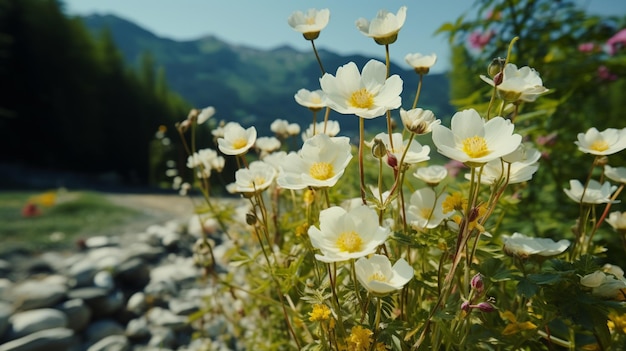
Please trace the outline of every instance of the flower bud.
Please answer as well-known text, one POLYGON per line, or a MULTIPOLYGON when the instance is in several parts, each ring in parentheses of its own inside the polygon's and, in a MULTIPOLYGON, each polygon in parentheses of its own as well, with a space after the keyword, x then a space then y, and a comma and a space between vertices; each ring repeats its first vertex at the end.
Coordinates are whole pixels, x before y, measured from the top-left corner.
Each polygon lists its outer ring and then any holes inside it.
POLYGON ((488 66, 487 70, 490 77, 495 78, 496 75, 502 72, 503 68, 504 68, 505 60, 506 59, 502 58, 497 57, 499 58, 494 58, 488 66))
POLYGON ((387 150, 385 145, 381 139, 377 138, 375 138, 373 142, 372 149, 372 154, 375 158, 379 159, 386 155, 387 154, 387 150))
POLYGON ((398 169, 398 160, 395 155, 394 156, 391 152, 387 151, 387 165, 391 167, 391 168, 395 170, 398 169))
POLYGON ((469 213, 468 220, 469 222, 473 222, 477 220, 480 214, 480 210, 479 207, 475 207, 471 209, 469 213))
POLYGON ((488 302, 482 302, 475 306, 477 308, 482 312, 487 312, 485 313, 493 312, 495 309, 493 305, 492 305, 488 302))
POLYGON ((468 301, 464 301, 461 305, 461 310, 466 311, 464 312, 468 312, 470 309, 470 303, 468 301))
POLYGON ((257 216, 253 213, 247 213, 246 216, 246 223, 249 225, 255 225, 257 221, 257 216))
POLYGON ((484 284, 482 276, 480 273, 478 273, 472 278, 470 283, 472 288, 479 294, 483 292, 484 288, 484 284))
POLYGON ((503 80, 503 74, 502 72, 498 72, 493 78, 495 87, 501 84, 503 80))

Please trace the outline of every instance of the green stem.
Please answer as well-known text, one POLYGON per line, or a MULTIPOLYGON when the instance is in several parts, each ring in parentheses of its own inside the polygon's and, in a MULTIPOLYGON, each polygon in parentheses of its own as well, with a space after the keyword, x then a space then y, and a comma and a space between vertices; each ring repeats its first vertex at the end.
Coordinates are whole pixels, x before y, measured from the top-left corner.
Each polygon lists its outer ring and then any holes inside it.
POLYGON ((417 106, 418 101, 421 91, 423 79, 423 74, 420 73, 419 76, 418 86, 412 107, 412 109, 415 109, 417 106))
POLYGON ((325 70, 323 66, 318 52, 315 45, 314 40, 310 40, 312 45, 313 50, 315 54, 318 64, 319 64, 322 75, 326 74, 325 73, 325 70))
POLYGON ((365 185, 364 172, 363 158, 364 140, 364 119, 359 116, 359 149, 358 153, 360 184, 360 191, 363 205, 366 205, 365 185))

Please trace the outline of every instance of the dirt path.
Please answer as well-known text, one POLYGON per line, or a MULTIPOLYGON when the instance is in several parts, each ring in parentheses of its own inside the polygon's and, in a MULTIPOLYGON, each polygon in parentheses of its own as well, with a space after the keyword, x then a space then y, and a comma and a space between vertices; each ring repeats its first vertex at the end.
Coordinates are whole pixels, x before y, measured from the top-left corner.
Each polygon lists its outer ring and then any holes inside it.
POLYGON ((165 217, 169 219, 190 217, 193 213, 193 203, 189 198, 178 195, 148 194, 123 194, 109 193, 105 195, 109 201, 117 205, 129 207, 142 212, 148 215, 156 217, 165 217))
MULTIPOLYGON (((194 214, 194 205, 202 204, 202 198, 194 198, 193 201, 188 197, 177 195, 153 194, 106 193, 102 193, 106 198, 114 204, 127 207, 139 211, 141 215, 137 218, 123 226, 122 232, 134 232, 142 230, 153 224, 162 224, 171 220, 187 221, 194 214)), ((230 202, 235 203, 243 200, 235 199, 216 199, 217 202, 230 202)), ((119 232, 121 228, 114 228, 119 232)))

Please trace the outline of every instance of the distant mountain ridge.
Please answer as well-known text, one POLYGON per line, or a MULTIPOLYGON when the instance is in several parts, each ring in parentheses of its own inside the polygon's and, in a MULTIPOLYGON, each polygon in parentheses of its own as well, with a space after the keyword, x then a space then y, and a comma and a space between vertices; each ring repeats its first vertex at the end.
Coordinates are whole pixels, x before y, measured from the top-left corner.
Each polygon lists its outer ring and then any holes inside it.
MULTIPOLYGON (((157 67, 163 67, 169 87, 178 93, 196 107, 214 106, 218 112, 216 119, 234 120, 246 125, 256 125, 260 133, 268 133, 271 121, 280 118, 306 126, 310 121, 311 113, 297 104, 292 96, 301 88, 312 90, 319 89, 320 68, 312 52, 301 52, 288 46, 282 46, 267 51, 249 47, 232 45, 210 35, 192 41, 178 41, 160 37, 125 19, 112 15, 89 15, 82 18, 88 29, 97 36, 104 30, 108 30, 128 64, 138 67, 142 56, 147 52, 151 54, 157 67)), ((424 88, 420 97, 420 107, 433 110, 437 116, 445 117, 453 113, 448 96, 448 81, 444 74, 428 74, 424 80, 424 88)), ((358 55, 342 56, 326 50, 320 50, 320 57, 327 72, 334 73, 338 67, 353 60, 360 68, 371 58, 358 55)), ((391 73, 400 75, 404 82, 403 107, 409 109, 417 86, 418 76, 413 71, 405 70, 392 63, 391 73)), ((341 120, 343 132, 357 131, 357 118, 347 118, 333 113, 330 118, 341 120)), ((381 118, 366 123, 366 128, 385 125, 381 118)))

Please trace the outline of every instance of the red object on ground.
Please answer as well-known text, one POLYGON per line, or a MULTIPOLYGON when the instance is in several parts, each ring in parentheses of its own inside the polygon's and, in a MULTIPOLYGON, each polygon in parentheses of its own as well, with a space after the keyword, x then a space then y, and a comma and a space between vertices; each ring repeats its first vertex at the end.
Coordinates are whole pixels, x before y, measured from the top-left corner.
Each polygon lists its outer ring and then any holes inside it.
POLYGON ((33 217, 41 215, 41 211, 36 204, 32 203, 27 203, 22 209, 21 213, 23 218, 24 217, 33 217))

